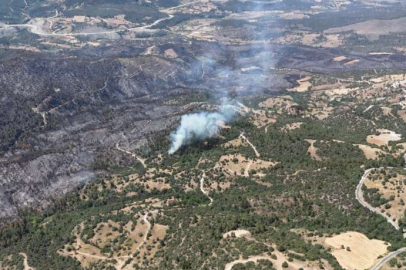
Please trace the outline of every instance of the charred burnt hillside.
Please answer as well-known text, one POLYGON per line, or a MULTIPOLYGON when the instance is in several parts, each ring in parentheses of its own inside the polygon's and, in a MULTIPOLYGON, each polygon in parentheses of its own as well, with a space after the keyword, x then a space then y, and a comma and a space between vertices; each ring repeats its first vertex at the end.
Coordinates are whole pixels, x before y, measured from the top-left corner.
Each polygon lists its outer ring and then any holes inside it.
POLYGON ((173 126, 185 112, 202 110, 208 100, 229 94, 233 97, 279 92, 297 83, 291 78, 310 71, 325 73, 371 68, 404 68, 403 55, 382 56, 363 53, 350 53, 336 49, 322 49, 304 46, 271 44, 267 45, 234 45, 195 40, 191 42, 174 38, 158 38, 148 42, 123 42, 101 49, 88 48, 60 53, 5 49, 1 50, 0 75, 0 154, 0 217, 16 216, 21 208, 27 207, 42 208, 74 187, 95 179, 103 170, 98 157, 107 158, 115 165, 135 161, 126 153, 117 149, 117 145, 129 152, 135 151, 146 156, 151 150, 150 139, 158 133, 168 134, 173 126), (345 54, 348 59, 363 58, 360 62, 350 66, 330 59, 345 54))

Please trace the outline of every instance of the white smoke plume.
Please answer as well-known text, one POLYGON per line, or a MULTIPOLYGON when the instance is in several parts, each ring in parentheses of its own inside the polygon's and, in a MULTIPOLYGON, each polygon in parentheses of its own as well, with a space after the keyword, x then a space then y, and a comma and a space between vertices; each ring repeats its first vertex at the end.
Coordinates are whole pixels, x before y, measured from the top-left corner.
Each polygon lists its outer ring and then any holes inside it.
POLYGON ((235 111, 230 106, 226 105, 222 105, 219 111, 215 112, 203 112, 186 115, 182 116, 180 125, 176 131, 171 133, 170 137, 172 142, 168 153, 172 154, 179 150, 183 145, 187 145, 195 140, 202 140, 210 138, 213 138, 218 136, 221 128, 224 124, 231 120, 235 113, 235 111))

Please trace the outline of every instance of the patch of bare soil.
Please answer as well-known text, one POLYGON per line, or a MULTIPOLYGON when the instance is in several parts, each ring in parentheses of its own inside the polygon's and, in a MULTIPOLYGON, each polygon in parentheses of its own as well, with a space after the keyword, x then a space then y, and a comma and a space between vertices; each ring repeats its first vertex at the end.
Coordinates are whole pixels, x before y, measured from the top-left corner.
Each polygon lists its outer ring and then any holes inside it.
POLYGON ((171 48, 166 50, 165 49, 164 55, 165 57, 172 58, 178 58, 178 54, 171 48))
POLYGON ((295 92, 305 92, 309 90, 312 86, 311 82, 309 81, 313 78, 311 76, 307 76, 305 77, 298 80, 297 79, 297 84, 298 82, 299 86, 289 89, 287 89, 288 91, 295 92))
POLYGON ((375 135, 369 135, 367 138, 367 142, 371 144, 375 144, 380 146, 384 145, 388 145, 389 141, 397 141, 401 140, 401 134, 397 134, 394 132, 389 130, 383 129, 377 129, 378 133, 375 135))
POLYGON ((310 144, 309 149, 308 147, 308 152, 310 156, 314 159, 318 161, 321 161, 322 159, 317 153, 317 149, 314 145, 314 143, 317 141, 315 140, 306 139, 305 141, 309 142, 310 144))
POLYGON ((399 110, 397 113, 402 119, 406 124, 406 110, 399 110))
POLYGON ((238 238, 245 237, 251 237, 251 233, 248 231, 247 230, 239 229, 240 230, 236 230, 230 231, 228 232, 223 234, 223 238, 234 237, 238 238))
POLYGON ((378 148, 374 148, 370 146, 366 145, 365 145, 358 144, 354 146, 357 146, 363 151, 366 158, 369 159, 376 160, 380 157, 379 156, 383 154, 384 155, 387 153, 378 148))
POLYGON ((361 60, 357 59, 353 59, 355 60, 352 60, 348 62, 347 62, 344 64, 345 66, 350 65, 352 65, 359 62, 361 60))
POLYGON ((345 56, 340 56, 333 58, 334 61, 339 62, 340 62, 347 59, 347 57, 345 56))
POLYGON ((380 110, 381 108, 383 114, 387 116, 392 116, 394 119, 395 117, 392 113, 392 108, 386 107, 380 107, 380 110))
POLYGON ((16 266, 11 266, 6 264, 8 264, 8 261, 12 261, 13 259, 13 255, 10 255, 3 259, 5 260, 1 261, 0 262, 0 270, 17 270, 16 266))

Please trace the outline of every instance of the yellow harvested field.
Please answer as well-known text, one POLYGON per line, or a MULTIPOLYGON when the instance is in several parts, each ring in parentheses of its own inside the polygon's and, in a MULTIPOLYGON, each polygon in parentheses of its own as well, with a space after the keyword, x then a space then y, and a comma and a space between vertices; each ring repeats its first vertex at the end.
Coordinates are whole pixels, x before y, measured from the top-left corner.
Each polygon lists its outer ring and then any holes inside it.
POLYGON ((379 257, 387 253, 387 246, 384 241, 370 239, 363 234, 356 232, 347 232, 330 238, 326 238, 325 243, 331 247, 332 247, 332 254, 343 268, 350 270, 363 270, 372 267, 377 261, 379 257))
POLYGON ((360 61, 359 59, 355 59, 355 60, 350 61, 344 64, 345 65, 352 65, 360 61))
POLYGON ((367 159, 371 159, 375 160, 379 158, 377 157, 382 154, 386 154, 387 153, 378 148, 374 148, 367 145, 356 144, 355 146, 357 146, 363 151, 365 156, 367 159))
POLYGON ((297 80, 297 83, 300 85, 298 86, 290 89, 286 89, 289 91, 294 92, 305 92, 309 90, 309 89, 312 85, 310 81, 313 78, 309 76, 307 76, 301 79, 297 80))
POLYGON ((375 144, 380 146, 384 145, 388 145, 388 142, 391 141, 397 141, 401 140, 401 134, 397 134, 394 132, 389 130, 383 129, 378 129, 378 135, 369 135, 367 138, 367 142, 373 144, 375 144))
POLYGON ((332 59, 335 60, 333 61, 339 62, 347 59, 347 57, 343 56, 339 56, 332 59))
POLYGON ((72 21, 80 23, 84 23, 86 19, 86 16, 74 16, 72 20, 72 21))

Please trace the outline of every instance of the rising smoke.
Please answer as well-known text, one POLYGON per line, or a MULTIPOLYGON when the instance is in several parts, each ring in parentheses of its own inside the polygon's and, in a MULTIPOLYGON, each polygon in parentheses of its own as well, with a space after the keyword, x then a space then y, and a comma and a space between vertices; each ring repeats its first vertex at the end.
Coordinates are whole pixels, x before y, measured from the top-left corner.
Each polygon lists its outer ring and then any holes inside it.
POLYGON ((223 104, 217 112, 203 112, 186 115, 182 116, 180 125, 176 131, 171 133, 171 146, 168 152, 169 154, 173 154, 183 146, 188 144, 196 140, 202 140, 210 138, 213 138, 218 136, 221 128, 224 124, 230 121, 235 114, 235 110, 230 107, 233 105, 223 104))
MULTIPOLYGON (((204 79, 209 87, 219 93, 226 91, 235 90, 236 95, 243 93, 254 94, 263 89, 270 89, 273 84, 273 77, 268 75, 274 70, 277 61, 274 56, 273 46, 268 43, 269 36, 272 31, 265 20, 257 32, 251 33, 256 42, 246 46, 247 50, 233 50, 231 46, 230 52, 225 53, 221 51, 223 48, 216 48, 211 52, 205 52, 191 68, 191 73, 195 74, 204 79), (216 78, 212 81, 208 75, 212 75, 216 78), (205 73, 207 77, 203 77, 205 73), (227 58, 230 56, 231 60, 227 58)), ((222 125, 230 121, 236 112, 232 107, 236 105, 228 104, 223 104, 217 112, 203 112, 192 114, 182 116, 180 126, 170 135, 171 141, 171 146, 168 153, 172 154, 179 150, 182 146, 197 141, 213 138, 218 136, 222 125)), ((270 6, 265 7, 261 4, 256 4, 252 11, 262 11, 270 6)))

